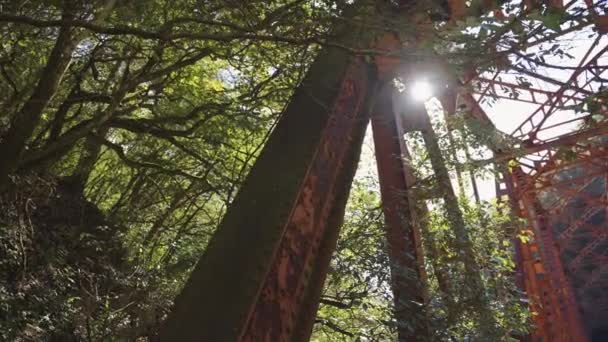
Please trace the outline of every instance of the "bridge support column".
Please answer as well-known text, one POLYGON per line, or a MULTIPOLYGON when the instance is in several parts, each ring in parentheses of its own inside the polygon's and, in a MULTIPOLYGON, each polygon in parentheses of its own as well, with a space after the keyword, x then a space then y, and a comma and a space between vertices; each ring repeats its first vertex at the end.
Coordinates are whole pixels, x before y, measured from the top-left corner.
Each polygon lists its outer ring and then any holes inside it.
POLYGON ((182 292, 160 335, 161 341, 281 341, 308 340, 331 253, 334 249, 349 189, 358 161, 360 147, 369 118, 369 99, 376 85, 374 71, 360 58, 354 57, 339 49, 327 48, 321 54, 296 92, 274 131, 182 292))
POLYGON ((387 87, 378 97, 372 119, 372 126, 386 229, 393 295, 395 308, 395 316, 398 326, 398 341, 425 341, 429 339, 429 329, 427 325, 426 306, 428 296, 425 291, 426 275, 424 271, 424 262, 419 228, 416 215, 415 202, 410 191, 414 181, 414 176, 404 162, 404 157, 408 156, 405 144, 401 119, 393 109, 392 98, 393 93, 391 87, 387 87))
POLYGON ((553 230, 533 188, 532 180, 527 178, 520 167, 515 167, 510 175, 512 184, 509 195, 513 198, 513 208, 517 215, 527 220, 528 229, 534 232, 534 242, 526 244, 520 244, 520 251, 522 251, 526 290, 530 299, 537 302, 531 304, 531 308, 541 311, 533 318, 538 327, 532 332, 532 337, 544 341, 551 341, 555 340, 564 341, 583 342, 588 340, 577 302, 564 270, 553 236, 553 230))

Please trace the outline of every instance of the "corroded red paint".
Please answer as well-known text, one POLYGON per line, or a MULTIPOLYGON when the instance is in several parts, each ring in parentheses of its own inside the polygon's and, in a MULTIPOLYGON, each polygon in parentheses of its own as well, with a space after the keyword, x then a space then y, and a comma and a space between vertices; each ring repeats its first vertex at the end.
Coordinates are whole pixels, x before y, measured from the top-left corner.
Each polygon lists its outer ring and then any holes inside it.
MULTIPOLYGON (((530 87, 501 79, 501 75, 515 66, 507 65, 493 75, 480 75, 480 70, 470 69, 463 83, 468 86, 461 96, 461 101, 467 105, 470 116, 483 122, 490 122, 479 104, 491 97, 505 98, 510 101, 526 103, 532 109, 521 123, 510 135, 508 142, 494 146, 495 162, 499 163, 511 160, 516 164, 502 181, 512 186, 496 192, 500 196, 509 195, 514 213, 528 222, 528 229, 535 232, 533 241, 518 246, 518 283, 527 291, 537 328, 531 333, 533 340, 552 341, 586 341, 586 328, 592 328, 588 321, 590 311, 599 311, 593 300, 585 293, 589 287, 602 288, 600 274, 608 269, 602 267, 608 256, 601 248, 608 237, 603 226, 594 227, 591 222, 594 215, 607 209, 606 188, 602 196, 590 194, 586 187, 600 176, 608 179, 608 145, 595 137, 605 137, 608 133, 606 121, 591 125, 591 114, 608 116, 608 107, 601 98, 589 98, 597 93, 598 80, 608 76, 608 68, 602 61, 608 53, 608 48, 600 44, 591 44, 565 81, 543 74, 532 72, 525 73, 530 82, 530 87), (573 116, 563 112, 573 108, 585 108, 584 103, 593 103, 594 112, 573 116), (576 201, 583 208, 573 216, 567 206, 576 201), (556 203, 546 203, 548 197, 558 198, 556 203), (517 96, 509 96, 504 88, 513 93, 517 90, 517 96), (581 128, 573 132, 570 127, 576 124, 581 128), (579 307, 585 309, 583 321, 579 307), (518 151, 510 151, 513 146, 518 151)), ((601 22, 593 10, 593 1, 586 0, 598 29, 602 31, 601 22)), ((562 7, 562 1, 550 1, 551 6, 562 7)), ((529 6, 539 1, 525 1, 529 6)), ((601 311, 608 316, 608 307, 601 311)))
POLYGON ((394 110, 392 104, 392 89, 387 89, 378 98, 372 119, 372 125, 376 157, 386 229, 389 260, 391 267, 391 278, 393 297, 395 308, 395 317, 398 322, 409 322, 411 327, 399 326, 398 331, 399 341, 424 341, 428 339, 429 328, 427 324, 425 305, 427 301, 427 295, 425 291, 426 278, 419 225, 416 215, 415 206, 416 200, 410 190, 414 182, 414 176, 410 167, 405 164, 405 158, 410 158, 403 137, 403 125, 398 114, 394 110), (409 276, 408 270, 412 272, 416 277, 409 276))
POLYGON ((529 223, 527 229, 534 232, 534 238, 530 243, 520 244, 520 249, 524 250, 524 269, 526 290, 531 303, 531 309, 537 314, 533 318, 536 324, 536 329, 532 333, 535 338, 550 341, 587 341, 585 330, 573 289, 564 271, 564 267, 555 243, 552 226, 546 213, 539 202, 533 188, 534 180, 523 172, 521 168, 517 167, 512 170, 512 179, 515 186, 515 192, 510 194, 517 200, 516 214, 525 219, 529 223))
POLYGON ((321 141, 301 187, 299 194, 286 225, 285 231, 254 308, 249 317, 247 329, 240 340, 253 342, 270 341, 287 341, 291 339, 296 321, 299 317, 304 293, 309 284, 309 280, 321 240, 327 229, 336 229, 340 227, 328 227, 327 223, 336 195, 336 179, 345 159, 358 120, 363 119, 357 114, 361 111, 368 89, 368 80, 367 67, 358 58, 349 67, 342 83, 327 124, 323 131, 321 141))

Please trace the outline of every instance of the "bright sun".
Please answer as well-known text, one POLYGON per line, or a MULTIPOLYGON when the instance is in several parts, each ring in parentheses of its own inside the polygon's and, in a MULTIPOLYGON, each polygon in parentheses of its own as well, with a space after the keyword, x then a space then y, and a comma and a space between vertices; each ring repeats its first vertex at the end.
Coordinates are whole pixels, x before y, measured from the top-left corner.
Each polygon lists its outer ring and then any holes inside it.
POLYGON ((424 80, 418 80, 414 82, 410 88, 410 96, 416 101, 422 102, 427 100, 433 96, 433 90, 431 86, 428 81, 424 80))

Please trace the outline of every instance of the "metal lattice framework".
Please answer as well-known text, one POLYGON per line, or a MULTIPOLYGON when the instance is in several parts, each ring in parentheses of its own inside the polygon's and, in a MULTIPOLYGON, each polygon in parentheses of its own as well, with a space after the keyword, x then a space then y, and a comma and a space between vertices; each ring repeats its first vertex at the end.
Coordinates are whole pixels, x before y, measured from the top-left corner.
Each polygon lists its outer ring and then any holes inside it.
MULTIPOLYGON (((518 252, 520 284, 527 292, 535 315, 536 328, 531 337, 545 341, 584 341, 588 330, 604 326, 608 308, 605 302, 597 301, 607 284, 608 268, 604 265, 608 257, 608 231, 605 226, 608 150, 604 136, 608 131, 605 121, 606 107, 602 99, 595 97, 605 86, 608 67, 608 45, 601 35, 605 29, 605 18, 598 15, 597 4, 586 0, 591 15, 596 21, 596 38, 578 50, 578 59, 574 65, 553 65, 540 61, 530 61, 528 69, 517 66, 510 66, 492 74, 482 73, 467 80, 469 91, 464 95, 470 107, 492 118, 494 108, 483 104, 489 100, 515 110, 528 109, 528 114, 518 113, 519 123, 508 135, 509 147, 496 153, 496 160, 510 161, 503 178, 497 181, 497 196, 509 198, 515 213, 526 220, 528 230, 534 233, 533 239, 525 243, 518 242, 518 252)), ((551 5, 566 8, 574 3, 564 4, 555 0, 551 5)), ((513 53, 517 57, 525 57, 526 50, 513 53)), ((527 45, 536 45, 534 40, 527 45)))

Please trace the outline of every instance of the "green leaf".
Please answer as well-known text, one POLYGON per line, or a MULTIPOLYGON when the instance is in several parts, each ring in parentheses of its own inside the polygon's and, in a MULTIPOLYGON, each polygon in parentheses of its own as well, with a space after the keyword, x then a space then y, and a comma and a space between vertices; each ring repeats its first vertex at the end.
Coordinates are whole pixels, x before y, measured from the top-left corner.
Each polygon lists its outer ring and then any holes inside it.
POLYGON ((553 11, 550 11, 545 15, 540 18, 542 22, 546 27, 556 31, 560 31, 561 29, 561 25, 563 22, 565 17, 564 16, 563 12, 559 11, 551 10, 553 11))

